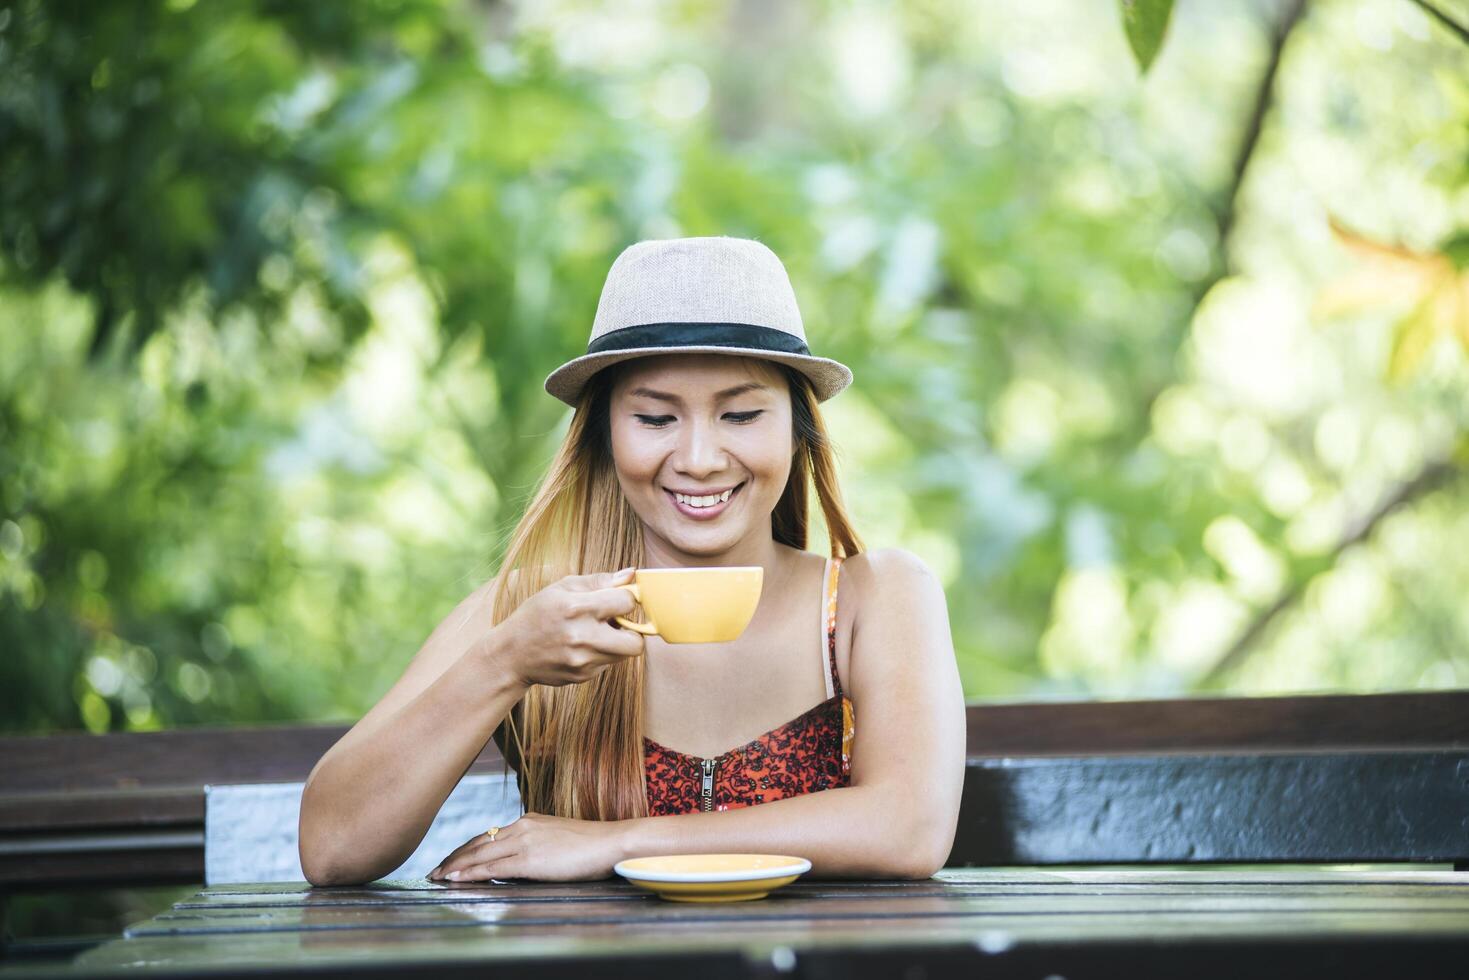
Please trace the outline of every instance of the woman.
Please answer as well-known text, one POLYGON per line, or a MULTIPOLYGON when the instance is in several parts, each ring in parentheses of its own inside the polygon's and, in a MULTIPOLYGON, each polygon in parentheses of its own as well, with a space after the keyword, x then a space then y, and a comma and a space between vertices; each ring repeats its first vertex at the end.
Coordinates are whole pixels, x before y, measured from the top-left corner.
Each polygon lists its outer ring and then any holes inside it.
POLYGON ((545 390, 576 408, 563 444, 512 537, 499 573, 441 621, 395 686, 317 763, 304 789, 300 821, 302 869, 313 884, 361 883, 388 874, 413 852, 446 798, 492 736, 517 772, 525 813, 511 825, 478 835, 448 855, 429 877, 447 880, 605 878, 623 857, 686 852, 760 852, 804 855, 816 876, 927 877, 944 864, 954 837, 964 770, 965 715, 942 588, 920 559, 901 549, 864 552, 842 506, 834 461, 816 405, 851 383, 845 365, 810 354, 787 271, 769 248, 750 239, 707 237, 639 242, 616 258, 602 292, 587 351, 547 377, 545 390), (615 626, 614 617, 633 614, 630 568, 761 565, 765 578, 757 610, 742 636, 726 644, 672 644, 615 626), (805 551, 810 482, 830 530, 830 559, 805 551))

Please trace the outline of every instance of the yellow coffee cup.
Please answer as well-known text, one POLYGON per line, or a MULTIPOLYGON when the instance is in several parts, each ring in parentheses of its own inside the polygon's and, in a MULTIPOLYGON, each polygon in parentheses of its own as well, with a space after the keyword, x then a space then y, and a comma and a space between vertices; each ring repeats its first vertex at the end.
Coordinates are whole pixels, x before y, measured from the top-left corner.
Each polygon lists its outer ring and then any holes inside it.
POLYGON ((651 622, 645 624, 618 617, 614 620, 620 625, 645 635, 658 635, 667 643, 698 643, 727 642, 738 638, 751 620, 758 605, 763 579, 763 566, 720 566, 692 568, 653 568, 636 570, 633 583, 616 586, 629 590, 651 622))

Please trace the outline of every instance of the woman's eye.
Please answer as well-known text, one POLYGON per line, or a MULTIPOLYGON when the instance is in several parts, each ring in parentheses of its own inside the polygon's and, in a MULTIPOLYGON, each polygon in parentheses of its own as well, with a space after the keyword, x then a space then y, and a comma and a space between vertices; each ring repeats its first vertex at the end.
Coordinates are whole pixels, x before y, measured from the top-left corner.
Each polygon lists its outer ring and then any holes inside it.
MULTIPOLYGON (((676 419, 671 416, 659 416, 635 415, 637 419, 645 425, 655 428, 662 428, 676 419)), ((726 413, 725 417, 739 424, 748 424, 752 422, 762 414, 764 410, 755 410, 746 412, 732 413, 726 413)))

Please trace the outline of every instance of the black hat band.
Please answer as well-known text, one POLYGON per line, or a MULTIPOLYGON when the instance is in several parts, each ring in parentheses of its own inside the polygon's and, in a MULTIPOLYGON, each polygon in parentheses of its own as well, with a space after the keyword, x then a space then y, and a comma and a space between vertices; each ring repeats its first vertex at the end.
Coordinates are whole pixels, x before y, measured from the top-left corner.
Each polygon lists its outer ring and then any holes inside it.
POLYGON ((667 322, 635 325, 612 330, 588 344, 587 354, 655 347, 710 346, 767 350, 771 352, 810 356, 807 343, 801 338, 783 330, 754 324, 697 322, 667 322))

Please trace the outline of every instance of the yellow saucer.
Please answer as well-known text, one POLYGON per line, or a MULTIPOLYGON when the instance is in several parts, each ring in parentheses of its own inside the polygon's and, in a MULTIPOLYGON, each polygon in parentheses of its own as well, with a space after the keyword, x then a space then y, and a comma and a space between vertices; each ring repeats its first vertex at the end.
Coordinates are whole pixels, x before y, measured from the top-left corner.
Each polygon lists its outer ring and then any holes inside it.
POLYGON ((770 891, 788 884, 810 869, 812 863, 805 858, 763 854, 690 854, 638 858, 621 861, 614 866, 614 871, 634 884, 652 890, 666 900, 688 902, 722 902, 756 900, 765 897, 770 891))

